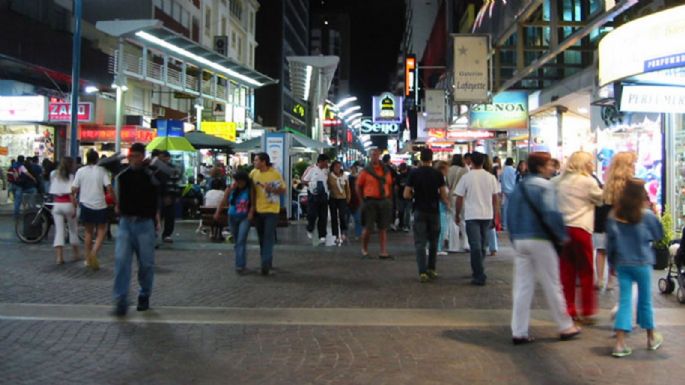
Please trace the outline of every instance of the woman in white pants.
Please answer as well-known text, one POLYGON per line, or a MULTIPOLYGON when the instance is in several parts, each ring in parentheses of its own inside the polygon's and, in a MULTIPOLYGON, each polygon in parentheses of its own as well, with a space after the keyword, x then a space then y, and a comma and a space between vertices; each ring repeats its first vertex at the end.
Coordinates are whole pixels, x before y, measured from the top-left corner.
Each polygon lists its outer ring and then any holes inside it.
POLYGON ((64 264, 63 248, 65 243, 65 219, 68 225, 69 235, 69 242, 72 246, 73 250, 73 256, 75 260, 79 259, 79 252, 78 225, 76 213, 76 205, 72 199, 71 188, 73 182, 74 176, 72 172, 73 160, 69 157, 64 157, 60 163, 58 168, 50 173, 50 188, 49 193, 53 195, 54 201, 52 212, 55 225, 55 235, 53 245, 55 247, 57 264, 64 264))
POLYGON ((568 314, 559 276, 559 263, 553 242, 560 243, 568 240, 562 215, 557 206, 554 187, 548 179, 554 172, 553 164, 549 153, 536 152, 529 154, 528 163, 530 173, 515 189, 509 202, 507 216, 507 226, 517 253, 514 262, 512 329, 512 342, 516 345, 530 343, 535 340, 529 333, 530 309, 535 289, 536 276, 543 288, 550 312, 558 328, 560 339, 565 341, 576 337, 580 332, 568 314))

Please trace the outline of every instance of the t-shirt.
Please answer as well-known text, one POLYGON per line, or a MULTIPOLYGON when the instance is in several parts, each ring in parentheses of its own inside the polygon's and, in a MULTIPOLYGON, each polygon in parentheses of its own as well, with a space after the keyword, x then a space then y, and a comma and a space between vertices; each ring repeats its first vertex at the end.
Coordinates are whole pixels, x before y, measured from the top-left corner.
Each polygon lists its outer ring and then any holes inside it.
POLYGON ((321 192, 316 188, 322 186, 326 194, 330 193, 329 192, 328 183, 328 169, 322 169, 317 166, 312 166, 306 170, 303 176, 302 180, 308 183, 308 191, 314 194, 320 194, 321 192))
POLYGON ((204 201, 204 206, 207 207, 218 207, 223 199, 224 191, 215 189, 214 190, 210 190, 205 194, 204 201))
POLYGON ((455 194, 464 198, 465 220, 489 220, 494 218, 492 200, 492 196, 500 191, 499 184, 494 176, 490 173, 482 169, 473 169, 462 177, 455 190, 455 194))
POLYGON ((53 170, 50 174, 50 183, 49 194, 58 195, 64 195, 71 194, 72 190, 72 186, 74 178, 74 175, 69 175, 69 179, 65 180, 60 177, 57 170, 53 170))
MULTIPOLYGON (((147 218, 154 218, 157 212, 159 195, 158 190, 158 181, 151 176, 153 171, 148 168, 133 169, 132 167, 127 167, 116 177, 117 183, 117 200, 121 214, 127 216, 131 216, 147 218)), ((78 170, 85 169, 85 167, 78 170)))
POLYGON ((285 183, 280 173, 271 166, 268 170, 263 172, 255 168, 250 174, 250 177, 255 187, 256 199, 255 209, 257 213, 280 213, 280 194, 272 192, 268 194, 265 189, 265 185, 269 185, 273 188, 277 188, 285 186, 285 183))
POLYGON ((407 183, 407 187, 413 188, 414 192, 414 198, 413 206, 413 210, 431 214, 439 214, 439 208, 440 196, 439 189, 446 185, 444 176, 438 171, 428 166, 422 166, 410 172, 407 183))
MULTIPOLYGON (((362 198, 365 199, 369 198, 376 199, 380 199, 381 197, 380 182, 365 169, 360 174, 357 180, 357 186, 359 186, 363 194, 362 198)), ((374 165, 374 171, 377 176, 382 177, 385 175, 385 192, 384 199, 388 199, 392 198, 392 192, 393 180, 391 171, 386 168, 382 165, 374 165)))
POLYGON ((231 217, 238 219, 242 219, 247 217, 250 209, 250 202, 249 189, 246 188, 240 191, 233 191, 229 199, 229 202, 233 201, 234 196, 235 194, 235 204, 231 204, 229 207, 228 214, 231 217))
POLYGON ((79 202, 88 208, 96 210, 107 209, 107 204, 105 198, 104 187, 111 185, 111 180, 108 172, 102 167, 94 165, 88 165, 78 169, 73 182, 73 187, 79 188, 79 202))

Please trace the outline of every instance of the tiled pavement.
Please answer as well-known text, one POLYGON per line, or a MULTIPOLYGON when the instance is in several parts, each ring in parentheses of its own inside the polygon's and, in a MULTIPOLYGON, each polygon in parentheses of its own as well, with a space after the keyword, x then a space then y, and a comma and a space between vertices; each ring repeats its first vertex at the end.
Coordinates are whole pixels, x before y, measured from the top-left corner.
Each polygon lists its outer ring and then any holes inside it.
MULTIPOLYGON (((103 270, 93 274, 74 262, 60 267, 52 265, 52 252, 47 242, 35 246, 18 244, 12 236, 9 218, 0 219, 0 384, 381 384, 631 384, 682 383, 685 347, 679 341, 685 333, 685 311, 672 296, 655 295, 657 311, 669 317, 662 330, 668 340, 659 352, 645 352, 642 332, 630 338, 635 354, 619 361, 608 356, 612 340, 608 320, 585 330, 579 341, 558 342, 544 311, 536 311, 533 332, 540 340, 531 346, 512 347, 507 323, 511 300, 511 250, 504 239, 498 256, 487 260, 489 284, 483 288, 468 286, 468 257, 461 253, 439 259, 440 280, 423 286, 417 282, 410 235, 392 234, 391 252, 398 257, 395 261, 359 260, 357 244, 340 248, 314 248, 309 245, 300 226, 279 230, 280 244, 276 247, 276 275, 266 278, 255 273, 240 277, 232 273, 230 245, 209 243, 192 232, 193 224, 180 224, 180 241, 157 252, 157 273, 152 302, 153 312, 145 315, 133 314, 130 321, 119 321, 106 315, 111 299, 112 270, 111 243, 102 254, 103 270)), ((614 300, 612 292, 600 296, 604 316, 614 300)), ((248 252, 252 267, 258 262, 254 241, 248 252)), ((537 295, 533 307, 544 309, 542 295, 537 295)))

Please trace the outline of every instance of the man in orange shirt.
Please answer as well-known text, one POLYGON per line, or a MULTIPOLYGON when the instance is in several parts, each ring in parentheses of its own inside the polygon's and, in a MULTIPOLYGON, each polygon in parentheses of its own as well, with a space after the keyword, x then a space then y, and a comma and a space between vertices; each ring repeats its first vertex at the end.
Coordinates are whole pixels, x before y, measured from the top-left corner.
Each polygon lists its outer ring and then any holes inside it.
POLYGON ((370 235, 375 223, 379 231, 380 249, 379 259, 393 259, 388 253, 386 248, 387 244, 387 229, 392 218, 392 203, 393 183, 391 171, 386 168, 380 161, 380 150, 374 147, 370 152, 371 163, 363 169, 358 178, 356 184, 357 195, 362 199, 362 222, 364 229, 362 236, 362 258, 369 258, 368 247, 370 235))

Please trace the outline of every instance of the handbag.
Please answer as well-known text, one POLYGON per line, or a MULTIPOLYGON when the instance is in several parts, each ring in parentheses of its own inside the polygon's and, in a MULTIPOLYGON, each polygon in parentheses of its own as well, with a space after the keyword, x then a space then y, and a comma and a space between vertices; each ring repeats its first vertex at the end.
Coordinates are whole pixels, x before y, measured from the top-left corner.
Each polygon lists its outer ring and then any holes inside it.
POLYGON ((548 235, 553 246, 558 255, 561 256, 563 248, 563 243, 558 238, 554 232, 544 220, 542 214, 539 209, 532 201, 528 193, 527 189, 525 185, 525 181, 523 181, 519 184, 525 200, 535 215, 546 234, 548 235))

